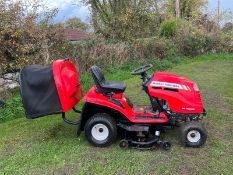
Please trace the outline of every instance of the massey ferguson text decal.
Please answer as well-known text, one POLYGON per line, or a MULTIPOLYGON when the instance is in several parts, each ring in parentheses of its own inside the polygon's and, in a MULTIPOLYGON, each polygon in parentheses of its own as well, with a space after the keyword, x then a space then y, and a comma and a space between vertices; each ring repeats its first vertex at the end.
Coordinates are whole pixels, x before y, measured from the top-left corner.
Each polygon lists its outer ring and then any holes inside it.
POLYGON ((191 89, 187 86, 174 83, 165 82, 153 81, 152 81, 150 85, 153 87, 162 87, 171 88, 178 89, 189 90, 191 89))

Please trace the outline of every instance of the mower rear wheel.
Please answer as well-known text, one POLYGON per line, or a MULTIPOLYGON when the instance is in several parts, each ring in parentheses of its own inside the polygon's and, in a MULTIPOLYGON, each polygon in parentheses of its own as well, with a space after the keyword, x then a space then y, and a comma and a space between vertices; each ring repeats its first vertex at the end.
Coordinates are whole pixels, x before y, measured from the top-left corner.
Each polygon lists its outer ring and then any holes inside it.
POLYGON ((207 137, 207 133, 205 128, 200 122, 196 121, 192 121, 184 124, 181 128, 181 141, 184 146, 196 148, 202 146, 206 141, 207 137))
POLYGON ((95 146, 100 147, 104 147, 108 146, 114 142, 116 140, 117 136, 117 128, 115 120, 109 115, 104 113, 98 113, 96 114, 90 118, 88 120, 85 125, 84 132, 85 130, 85 135, 88 141, 95 146))

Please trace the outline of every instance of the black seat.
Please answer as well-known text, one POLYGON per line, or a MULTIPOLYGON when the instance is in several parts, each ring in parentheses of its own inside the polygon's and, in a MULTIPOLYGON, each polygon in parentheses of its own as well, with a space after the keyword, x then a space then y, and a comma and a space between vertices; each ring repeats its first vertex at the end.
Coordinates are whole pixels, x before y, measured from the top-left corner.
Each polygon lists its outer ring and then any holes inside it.
POLYGON ((91 68, 91 72, 97 88, 100 93, 108 94, 111 93, 122 93, 124 92, 126 88, 126 84, 124 82, 120 82, 110 81, 105 80, 104 76, 100 69, 96 66, 92 66, 91 68))

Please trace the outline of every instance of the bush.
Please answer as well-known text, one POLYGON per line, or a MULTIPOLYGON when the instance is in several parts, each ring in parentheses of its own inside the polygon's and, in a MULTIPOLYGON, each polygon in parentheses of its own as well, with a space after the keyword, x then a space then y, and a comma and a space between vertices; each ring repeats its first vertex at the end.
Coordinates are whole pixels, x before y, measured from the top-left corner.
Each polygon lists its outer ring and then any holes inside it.
POLYGON ((178 20, 174 19, 176 20, 173 19, 172 20, 168 20, 163 22, 160 27, 160 36, 168 38, 170 38, 174 36, 176 34, 178 26, 178 20))
POLYGON ((200 34, 196 33, 192 33, 192 34, 187 35, 189 36, 184 37, 182 43, 179 43, 180 48, 180 52, 185 55, 188 56, 193 56, 203 53, 205 49, 205 40, 204 36, 203 36, 200 34))
POLYGON ((19 94, 16 95, 12 97, 7 100, 4 108, 0 108, 0 123, 14 119, 23 117, 24 116, 25 116, 21 98, 19 94))
POLYGON ((135 40, 131 42, 126 42, 116 41, 110 40, 110 41, 99 38, 91 40, 84 41, 73 43, 68 43, 63 44, 60 48, 56 50, 56 48, 51 48, 50 53, 52 54, 52 58, 65 58, 70 57, 75 59, 77 63, 79 70, 85 72, 89 70, 90 66, 97 64, 98 66, 106 68, 115 65, 121 65, 133 59, 137 59, 137 61, 142 60, 149 59, 147 60, 156 59, 162 59, 168 56, 177 55, 177 47, 171 42, 165 38, 153 37, 150 38, 143 38, 135 40))
POLYGON ((47 50, 46 48, 53 44, 56 44, 62 40, 63 36, 62 37, 63 32, 61 28, 57 26, 55 27, 52 25, 48 24, 50 19, 54 16, 56 11, 52 10, 44 11, 40 11, 41 4, 37 1, 33 2, 33 1, 29 4, 25 3, 21 0, 19 0, 14 3, 10 1, 6 0, 2 0, 0 3, 0 41, 1 45, 0 50, 0 73, 15 71, 17 69, 22 68, 26 64, 44 63, 48 63, 47 50))
POLYGON ((170 39, 168 40, 178 47, 178 51, 175 51, 182 55, 189 56, 195 56, 204 53, 232 53, 233 51, 233 33, 231 32, 225 32, 219 31, 217 32, 207 33, 203 30, 197 26, 195 26, 192 22, 181 19, 177 19, 173 20, 170 20, 166 21, 161 24, 160 33, 160 35, 170 39))
POLYGON ((173 19, 165 21, 161 24, 160 31, 160 36, 167 38, 170 42, 169 43, 173 42, 174 44, 173 45, 177 46, 178 50, 179 53, 183 55, 190 56, 194 56, 204 52, 205 42, 205 35, 190 22, 183 19, 173 19))
POLYGON ((162 59, 170 55, 175 55, 177 51, 176 46, 164 38, 154 37, 150 37, 152 38, 144 38, 135 40, 133 44, 134 48, 136 52, 137 58, 144 59, 154 59, 152 58, 162 59))
POLYGON ((79 68, 80 71, 88 71, 90 67, 91 66, 95 64, 102 66, 107 66, 117 64, 115 65, 120 65, 124 63, 129 59, 133 57, 133 53, 131 47, 129 43, 125 42, 108 43, 108 42, 102 39, 92 39, 94 40, 90 40, 73 43, 66 43, 58 50, 60 51, 50 51, 51 54, 52 52, 52 58, 68 58, 70 57, 75 59, 79 68))
POLYGON ((229 33, 221 33, 217 34, 211 34, 206 37, 206 51, 212 53, 233 53, 233 34, 229 33))
POLYGON ((198 28, 194 27, 192 23, 188 21, 182 20, 179 21, 179 26, 177 29, 176 33, 172 38, 171 40, 177 45, 179 52, 183 55, 190 56, 194 56, 204 52, 205 51, 206 39, 204 33, 200 30, 198 28))

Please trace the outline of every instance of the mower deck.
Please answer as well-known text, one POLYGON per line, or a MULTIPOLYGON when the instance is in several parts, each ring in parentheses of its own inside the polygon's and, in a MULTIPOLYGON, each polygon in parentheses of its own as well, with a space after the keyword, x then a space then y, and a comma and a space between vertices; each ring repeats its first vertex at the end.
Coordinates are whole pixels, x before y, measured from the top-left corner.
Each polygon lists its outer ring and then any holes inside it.
POLYGON ((137 140, 139 141, 133 140, 122 139, 119 144, 120 147, 126 149, 124 148, 129 148, 129 147, 142 150, 147 150, 154 149, 159 146, 166 150, 168 150, 172 147, 171 146, 170 142, 166 141, 163 141, 159 139, 160 138, 156 136, 154 137, 148 138, 147 140, 143 141, 137 140))

